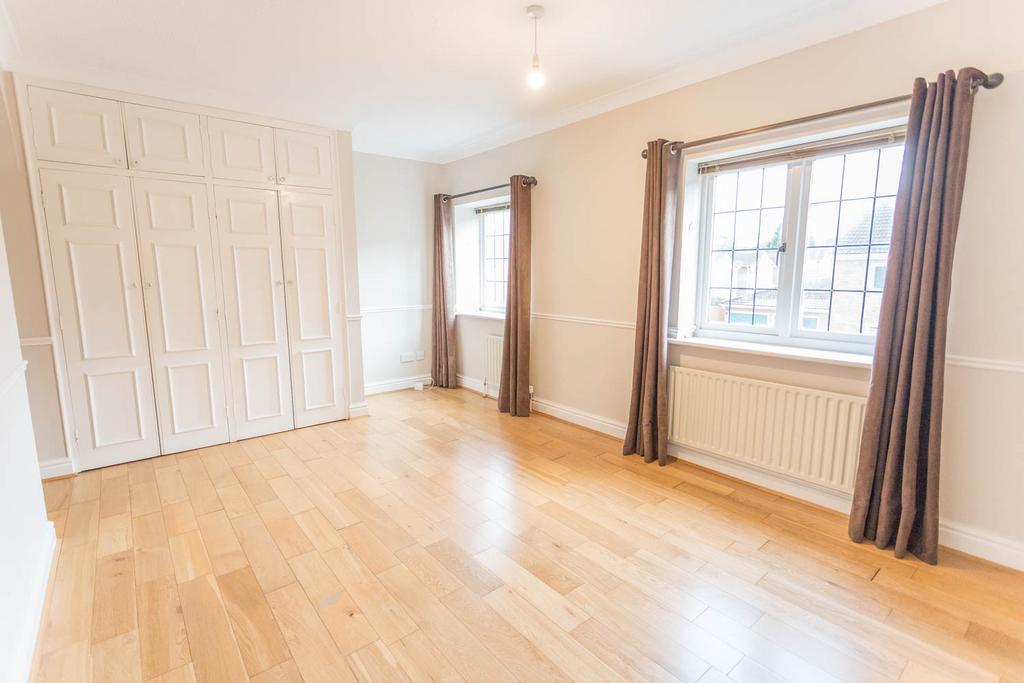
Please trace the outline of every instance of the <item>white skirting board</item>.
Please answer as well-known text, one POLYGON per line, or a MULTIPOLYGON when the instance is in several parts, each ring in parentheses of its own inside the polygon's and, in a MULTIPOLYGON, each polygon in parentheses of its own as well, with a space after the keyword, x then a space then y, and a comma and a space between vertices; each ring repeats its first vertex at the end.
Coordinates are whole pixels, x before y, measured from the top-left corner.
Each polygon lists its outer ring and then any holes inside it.
MULTIPOLYGON (((847 514, 850 507, 850 497, 839 492, 829 490, 715 456, 699 452, 671 442, 668 451, 675 457, 768 489, 847 514)), ((940 521, 940 544, 1012 568, 1024 570, 1024 545, 967 526, 940 521)), ((532 410, 620 439, 624 437, 626 426, 623 422, 584 411, 546 399, 534 397, 532 410)), ((458 384, 477 393, 483 393, 484 383, 480 379, 459 375, 458 384)))
MULTIPOLYGON (((675 457, 742 480, 845 513, 849 511, 850 498, 841 494, 715 456, 702 453, 675 443, 669 443, 669 453, 675 457)), ((625 423, 575 409, 568 406, 544 399, 535 398, 533 402, 533 410, 621 439, 625 436, 626 429, 625 423)))
MULTIPOLYGON (((827 490, 765 471, 686 448, 670 442, 669 453, 678 458, 759 486, 847 514, 850 507, 850 498, 838 492, 827 490)), ((1024 570, 1024 545, 965 525, 940 521, 939 538, 940 544, 1011 568, 1024 570)), ((620 439, 624 437, 626 425, 622 422, 594 414, 541 398, 534 398, 533 405, 534 410, 620 439)), ((482 392, 482 381, 459 376, 459 384, 482 392)))
POLYGON ((407 377, 384 381, 369 383, 365 384, 364 388, 364 392, 366 396, 377 394, 412 388, 418 383, 429 385, 432 380, 430 373, 423 375, 407 377))
POLYGON ((477 393, 484 394, 485 392, 485 384, 483 380, 462 375, 457 375, 457 382, 458 386, 466 388, 477 393))
POLYGON ((851 498, 843 493, 819 487, 778 474, 694 450, 678 444, 669 443, 669 453, 674 457, 706 468, 798 499, 807 501, 845 514, 849 514, 851 498))
POLYGON ((72 461, 68 458, 56 458, 39 462, 40 475, 43 480, 74 474, 74 469, 72 461))
POLYGON ((354 403, 350 405, 349 417, 351 418, 367 416, 369 415, 369 407, 368 402, 364 401, 359 403, 354 403))
POLYGON ((568 406, 544 399, 535 397, 532 402, 533 410, 540 413, 545 414, 621 439, 625 437, 626 427, 624 423, 574 409, 568 406))
POLYGON ((944 522, 940 520, 939 531, 939 540, 940 544, 1005 566, 1024 571, 1024 545, 1009 540, 970 526, 953 523, 944 522))

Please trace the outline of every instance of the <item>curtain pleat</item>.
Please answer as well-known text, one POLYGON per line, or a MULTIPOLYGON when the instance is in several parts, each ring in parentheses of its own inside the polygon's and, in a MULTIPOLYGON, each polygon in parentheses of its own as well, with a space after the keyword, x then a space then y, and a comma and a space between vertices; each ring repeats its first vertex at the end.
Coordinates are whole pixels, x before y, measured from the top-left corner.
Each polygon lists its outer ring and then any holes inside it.
POLYGON ((530 330, 531 308, 531 195, 534 178, 514 174, 510 179, 510 214, 511 218, 508 275, 508 287, 505 318, 501 374, 498 398, 498 409, 513 416, 528 416, 530 412, 530 330))
POLYGON ((678 200, 679 171, 681 154, 673 153, 667 140, 648 141, 646 176, 631 398, 623 454, 642 454, 646 462, 658 461, 662 465, 666 465, 669 421, 668 412, 667 344, 668 328, 669 286, 678 200))
POLYGON ((974 94, 971 79, 986 76, 981 72, 971 68, 941 73, 933 84, 919 78, 914 82, 902 170, 895 206, 891 242, 848 533, 857 543, 869 538, 880 548, 892 547, 897 558, 909 552, 934 565, 938 558, 939 468, 946 337, 954 249, 963 192, 974 94))
POLYGON ((434 253, 431 370, 432 380, 434 387, 453 388, 457 387, 454 297, 454 269, 453 204, 446 195, 438 194, 434 196, 434 253))

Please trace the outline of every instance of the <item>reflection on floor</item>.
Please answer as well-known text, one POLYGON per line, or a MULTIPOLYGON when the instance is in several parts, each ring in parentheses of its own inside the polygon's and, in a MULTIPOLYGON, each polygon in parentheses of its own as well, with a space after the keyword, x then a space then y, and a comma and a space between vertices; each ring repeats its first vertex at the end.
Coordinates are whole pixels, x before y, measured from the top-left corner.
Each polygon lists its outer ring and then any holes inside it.
POLYGON ((511 418, 497 414, 494 402, 459 389, 385 394, 371 399, 372 416, 93 471, 45 484, 47 505, 62 542, 35 670, 39 681, 97 680, 258 681, 603 680, 672 681, 993 680, 1024 677, 1024 575, 946 550, 935 568, 846 540, 845 518, 680 462, 661 469, 620 455, 620 442, 547 417, 511 418))

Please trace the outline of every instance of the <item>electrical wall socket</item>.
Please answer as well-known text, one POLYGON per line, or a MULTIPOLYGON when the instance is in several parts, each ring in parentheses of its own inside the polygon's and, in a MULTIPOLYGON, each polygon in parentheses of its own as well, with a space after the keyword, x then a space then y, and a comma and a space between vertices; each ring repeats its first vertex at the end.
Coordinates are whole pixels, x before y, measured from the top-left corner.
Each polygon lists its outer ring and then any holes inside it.
POLYGON ((400 355, 400 362, 403 363, 413 362, 416 358, 416 354, 413 352, 402 352, 400 355))
POLYGON ((420 350, 416 352, 416 360, 424 360, 425 356, 425 355, 424 351, 420 350))

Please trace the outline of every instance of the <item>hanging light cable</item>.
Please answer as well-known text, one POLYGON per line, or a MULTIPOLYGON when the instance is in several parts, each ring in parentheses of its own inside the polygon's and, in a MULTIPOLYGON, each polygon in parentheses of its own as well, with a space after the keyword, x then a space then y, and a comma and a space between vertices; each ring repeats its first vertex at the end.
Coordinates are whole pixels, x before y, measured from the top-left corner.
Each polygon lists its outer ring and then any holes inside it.
POLYGON ((526 8, 526 15, 534 20, 534 48, 531 68, 528 75, 527 82, 530 88, 536 90, 542 88, 545 82, 545 75, 541 70, 539 57, 537 48, 538 42, 538 21, 544 14, 544 7, 540 5, 531 5, 526 8))

